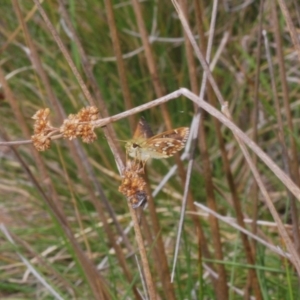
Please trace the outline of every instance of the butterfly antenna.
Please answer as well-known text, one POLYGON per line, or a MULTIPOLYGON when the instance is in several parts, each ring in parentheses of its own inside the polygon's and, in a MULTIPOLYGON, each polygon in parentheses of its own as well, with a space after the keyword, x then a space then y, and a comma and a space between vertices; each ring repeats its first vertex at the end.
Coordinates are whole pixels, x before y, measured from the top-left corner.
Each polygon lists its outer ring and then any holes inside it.
POLYGON ((124 142, 122 143, 127 143, 129 141, 127 140, 115 139, 115 141, 124 142))

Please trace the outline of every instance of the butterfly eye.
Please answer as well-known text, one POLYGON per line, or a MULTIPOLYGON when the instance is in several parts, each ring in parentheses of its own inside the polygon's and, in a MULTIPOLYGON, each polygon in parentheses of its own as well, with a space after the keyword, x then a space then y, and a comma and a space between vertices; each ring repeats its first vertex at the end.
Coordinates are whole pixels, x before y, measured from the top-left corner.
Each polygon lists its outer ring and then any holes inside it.
POLYGON ((134 148, 138 147, 138 144, 134 143, 132 145, 133 149, 134 148))

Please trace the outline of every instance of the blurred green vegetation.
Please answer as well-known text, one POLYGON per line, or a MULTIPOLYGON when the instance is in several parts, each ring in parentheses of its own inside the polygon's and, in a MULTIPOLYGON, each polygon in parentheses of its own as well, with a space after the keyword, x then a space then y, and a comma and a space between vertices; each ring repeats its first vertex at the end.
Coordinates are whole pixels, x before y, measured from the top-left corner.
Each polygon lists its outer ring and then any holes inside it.
MULTIPOLYGON (((50 292, 29 272, 16 253, 22 254, 63 299, 92 299, 92 292, 74 251, 57 221, 9 148, 0 147, 0 221, 10 230, 17 245, 13 247, 4 235, 0 234, 0 299, 54 299, 50 292)), ((133 292, 115 256, 77 167, 65 140, 55 140, 49 150, 41 154, 61 204, 77 240, 87 256, 98 269, 107 284, 112 299, 134 299, 133 292)), ((235 12, 225 10, 223 4, 219 4, 212 56, 216 54, 225 33, 229 31, 229 38, 217 62, 213 75, 231 110, 235 123, 251 137, 255 77, 259 12, 259 0, 235 12)), ((125 110, 124 100, 113 49, 104 1, 81 1, 68 0, 65 4, 73 25, 87 55, 109 114, 114 115, 125 110)), ((182 26, 170 1, 149 1, 141 1, 143 16, 148 32, 157 39, 151 44, 161 81, 167 93, 190 86, 182 26)), ((49 107, 51 111, 51 122, 58 127, 58 112, 51 106, 44 86, 30 59, 28 44, 21 29, 16 36, 1 53, 0 64, 29 128, 33 128, 32 116, 38 109, 49 107)), ((72 72, 38 11, 26 22, 44 69, 49 77, 52 90, 66 115, 77 112, 88 104, 72 72)), ((130 2, 113 1, 116 24, 123 54, 127 56, 124 60, 129 87, 134 107, 157 98, 146 61, 133 9, 130 2)), ((206 270, 199 271, 199 265, 210 260, 198 258, 199 247, 195 234, 195 229, 188 210, 186 215, 174 285, 176 299, 215 299, 215 292, 206 270)), ((96 129, 98 140, 92 144, 82 144, 93 170, 123 229, 131 222, 125 197, 118 192, 120 178, 113 155, 101 129, 96 129)), ((300 294, 297 274, 290 264, 264 246, 257 244, 255 265, 264 299, 298 299, 300 294)), ((230 299, 244 299, 243 295, 236 293, 234 287, 243 294, 248 285, 248 267, 239 232, 220 221, 220 230, 223 246, 224 261, 215 261, 208 216, 198 216, 205 233, 214 264, 224 264, 227 272, 227 280, 230 284, 230 299)), ((265 52, 263 47, 260 73, 258 143, 282 169, 282 155, 277 136, 277 122, 265 52)), ((172 265, 183 191, 180 179, 176 173, 154 199, 170 269, 172 265)), ((235 218, 212 118, 205 114, 205 125, 218 213, 235 218)), ((230 131, 221 127, 229 157, 235 182, 245 217, 252 217, 251 189, 253 178, 230 131)), ((281 26, 286 69, 295 132, 291 133, 285 128, 287 136, 294 135, 298 144, 299 88, 298 63, 283 19, 278 9, 281 26)), ((80 53, 70 34, 57 1, 43 1, 43 7, 71 56, 76 66, 90 88, 82 67, 80 53)), ((290 222, 285 188, 272 173, 259 163, 259 169, 269 192, 284 221, 290 222)), ((0 117, 2 130, 13 140, 26 140, 5 93, 0 88, 0 117)), ((174 127, 189 126, 195 111, 192 102, 181 97, 166 104, 174 127)), ((12 1, 5 0, 1 2, 0 48, 5 44, 19 25, 12 1)), ((197 148, 190 186, 194 201, 206 203, 205 181, 200 152, 197 148)), ((149 162, 147 168, 152 192, 175 163, 174 158, 149 162)), ((160 106, 142 113, 156 133, 166 129, 160 106)), ((128 266, 140 291, 144 294, 135 256, 122 244, 128 266)), ((31 171, 39 180, 41 175, 28 145, 21 145, 17 149, 31 171)), ((132 135, 128 120, 124 119, 113 124, 118 139, 122 141, 130 139, 132 135)), ((259 225, 263 238, 284 248, 276 227, 259 225)), ((166 299, 164 290, 154 266, 153 245, 147 245, 150 264, 160 299, 166 299)), ((267 31, 274 56, 273 31, 269 6, 266 0, 263 27, 267 31)), ((208 32, 212 9, 212 1, 200 1, 204 8, 202 14, 205 31, 208 32)), ((260 194, 258 220, 274 221, 260 194)), ((34 6, 33 1, 17 1, 24 18, 34 6)), ((190 26, 197 35, 193 1, 188 1, 190 26)), ((127 234, 133 248, 137 252, 133 228, 127 234)), ((277 62, 274 55, 276 83, 281 86, 277 62)), ((201 83, 202 69, 197 61, 197 80, 201 83)), ((299 21, 291 5, 290 10, 295 22, 299 21)), ((141 217, 150 220, 147 208, 141 217)), ((109 218, 110 228, 116 230, 109 218)))

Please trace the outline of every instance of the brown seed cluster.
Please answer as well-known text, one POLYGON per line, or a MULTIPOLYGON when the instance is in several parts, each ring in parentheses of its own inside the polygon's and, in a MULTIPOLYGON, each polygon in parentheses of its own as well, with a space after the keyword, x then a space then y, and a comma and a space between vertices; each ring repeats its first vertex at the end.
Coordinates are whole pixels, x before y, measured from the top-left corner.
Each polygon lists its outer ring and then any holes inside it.
POLYGON ((123 174, 123 177, 122 182, 118 189, 121 193, 125 195, 131 203, 133 208, 136 208, 144 205, 147 200, 147 194, 145 190, 146 183, 140 174, 143 170, 137 165, 131 166, 133 165, 129 165, 123 174))
POLYGON ((78 137, 82 138, 83 142, 88 143, 95 141, 97 137, 94 131, 94 126, 91 122, 97 120, 99 111, 94 105, 89 107, 83 108, 76 114, 72 114, 67 117, 69 118, 65 120, 60 128, 56 128, 51 125, 48 118, 50 112, 49 108, 38 110, 32 118, 35 120, 34 127, 34 135, 31 137, 33 144, 38 151, 45 151, 50 147, 51 139, 54 135, 60 132, 64 138, 71 140, 78 137))
POLYGON ((50 144, 51 140, 48 135, 53 129, 48 118, 50 112, 49 108, 44 108, 46 109, 42 109, 38 110, 32 118, 33 119, 35 120, 34 127, 34 135, 31 137, 33 144, 38 151, 44 151, 50 148, 50 144))
POLYGON ((90 107, 82 108, 78 113, 74 115, 72 114, 68 116, 68 119, 64 120, 63 124, 60 128, 60 132, 62 133, 64 138, 71 140, 78 137, 82 138, 83 142, 87 143, 91 143, 96 140, 97 136, 94 132, 94 126, 90 122, 98 119, 98 115, 99 111, 94 105, 90 107))

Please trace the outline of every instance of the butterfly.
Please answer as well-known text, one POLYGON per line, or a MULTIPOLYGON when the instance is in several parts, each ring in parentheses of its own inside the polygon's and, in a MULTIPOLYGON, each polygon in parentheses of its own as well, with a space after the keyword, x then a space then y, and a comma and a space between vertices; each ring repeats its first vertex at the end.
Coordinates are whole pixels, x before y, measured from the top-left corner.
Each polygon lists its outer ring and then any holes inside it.
POLYGON ((145 162, 149 159, 152 158, 158 159, 165 158, 172 156, 179 151, 184 148, 186 142, 189 134, 189 127, 182 127, 175 129, 169 130, 156 135, 153 135, 152 131, 149 125, 143 117, 139 121, 136 130, 132 139, 127 142, 125 147, 128 155, 133 158, 145 162))

